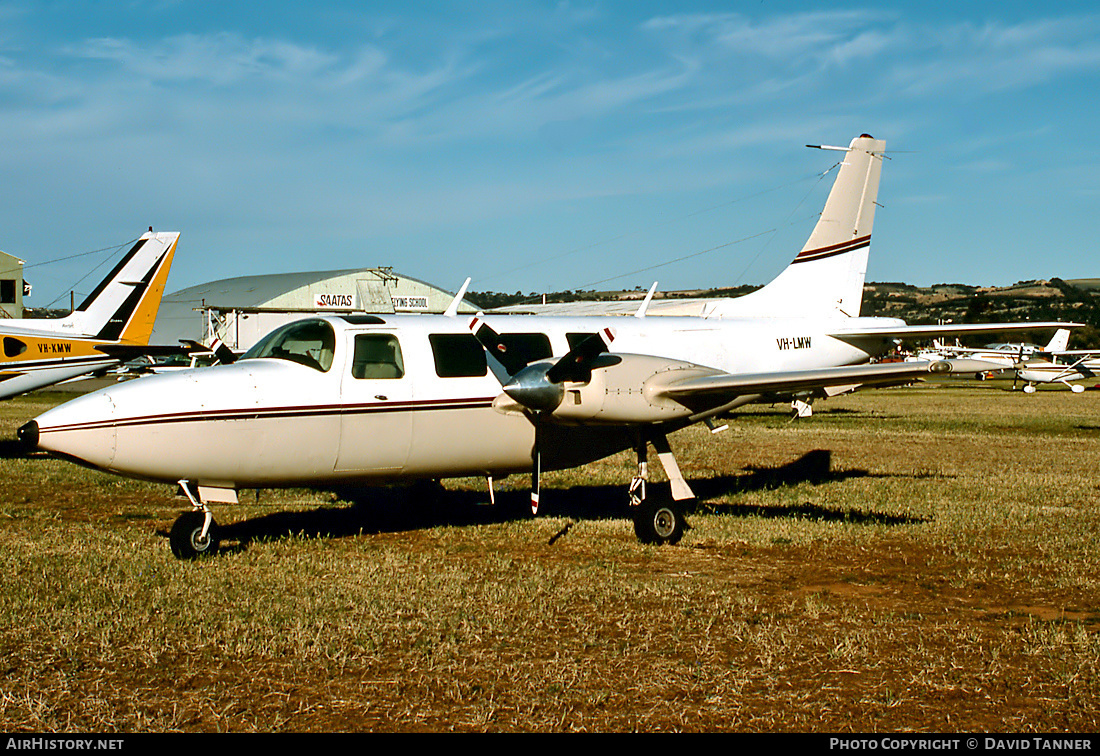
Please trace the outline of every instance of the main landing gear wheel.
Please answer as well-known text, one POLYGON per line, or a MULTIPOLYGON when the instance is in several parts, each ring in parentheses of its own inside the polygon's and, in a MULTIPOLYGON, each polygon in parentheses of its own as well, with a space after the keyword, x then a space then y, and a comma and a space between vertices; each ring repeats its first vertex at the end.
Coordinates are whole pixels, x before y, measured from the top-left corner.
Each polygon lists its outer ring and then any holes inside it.
POLYGON ((218 544, 216 525, 212 519, 206 536, 202 535, 205 518, 204 512, 196 510, 184 513, 176 520, 171 529, 169 536, 171 551, 178 559, 192 559, 215 552, 218 544))
POLYGON ((634 527, 636 535, 642 543, 658 545, 670 545, 678 543, 682 538, 686 525, 686 521, 682 505, 674 500, 662 501, 655 498, 647 498, 637 505, 634 515, 634 527))

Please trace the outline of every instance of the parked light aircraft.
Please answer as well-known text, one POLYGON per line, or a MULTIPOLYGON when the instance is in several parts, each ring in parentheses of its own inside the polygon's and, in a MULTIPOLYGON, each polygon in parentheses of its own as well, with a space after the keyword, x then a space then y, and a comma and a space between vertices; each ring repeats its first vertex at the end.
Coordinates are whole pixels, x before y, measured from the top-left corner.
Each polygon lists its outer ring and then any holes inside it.
POLYGON ((150 232, 141 236, 110 273, 69 316, 55 319, 27 319, 6 322, 0 329, 2 352, 0 356, 0 400, 112 367, 143 352, 158 351, 147 347, 180 234, 173 232, 150 232))
POLYGON ((1100 368, 1100 358, 1096 358, 1098 353, 1094 351, 1062 351, 1023 361, 1015 367, 1016 376, 1026 382, 1023 388, 1025 393, 1035 393, 1037 383, 1062 383, 1074 393, 1081 393, 1086 389, 1083 385, 1070 382, 1090 378, 1096 378, 1100 368), (1061 361, 1069 357, 1071 361, 1061 361))
MULTIPOLYGON (((1000 371, 1012 370, 1017 378, 1025 382, 1024 393, 1035 393, 1037 383, 1061 383, 1075 393, 1084 392, 1084 386, 1071 382, 1088 378, 1095 378, 1100 368, 1100 353, 1095 350, 1067 350, 1070 329, 1062 328, 1057 330, 1052 338, 1045 346, 1023 343, 1011 343, 991 344, 981 348, 970 348, 955 346, 940 346, 927 352, 921 352, 918 356, 929 359, 967 358, 1001 366, 1000 371)), ((984 377, 985 373, 981 372, 978 377, 984 377)))
POLYGON ((978 369, 973 362, 861 364, 895 346, 895 339, 1060 326, 1034 323, 957 326, 908 326, 899 319, 858 317, 885 143, 864 134, 850 143, 818 224, 803 249, 772 283, 742 298, 712 302, 705 316, 571 317, 503 315, 457 316, 465 285, 444 315, 329 316, 302 320, 274 330, 233 364, 144 378, 85 395, 42 414, 18 431, 23 442, 120 475, 178 484, 193 506, 173 526, 169 541, 176 556, 188 558, 215 550, 219 535, 208 504, 235 501, 237 489, 485 475, 492 499, 492 480, 509 474, 532 473, 532 510, 538 510, 540 471, 578 466, 624 450, 636 450, 638 465, 629 489, 637 536, 646 543, 675 543, 684 531, 684 504, 694 496, 667 442, 669 433, 777 395, 911 382, 930 373, 978 369), (653 447, 668 479, 671 498, 647 488, 649 446, 653 447))
POLYGON ((1000 364, 1008 369, 1027 359, 1042 353, 1063 352, 1067 349, 1070 332, 1069 328, 1062 328, 1057 330, 1045 347, 1036 344, 1019 342, 1011 343, 995 343, 980 347, 964 347, 958 344, 946 345, 937 341, 932 348, 919 351, 917 357, 931 360, 964 357, 1000 364))

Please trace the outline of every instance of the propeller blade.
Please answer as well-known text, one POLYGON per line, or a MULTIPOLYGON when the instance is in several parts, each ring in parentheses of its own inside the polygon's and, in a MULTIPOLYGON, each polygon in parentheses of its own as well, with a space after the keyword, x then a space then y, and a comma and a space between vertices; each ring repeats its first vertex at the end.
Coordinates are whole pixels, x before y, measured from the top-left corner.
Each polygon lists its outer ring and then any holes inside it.
POLYGON ((528 364, 527 357, 518 351, 510 351, 504 338, 478 317, 474 317, 469 324, 470 331, 485 350, 488 366, 501 383, 505 393, 526 409, 542 413, 554 412, 564 397, 564 383, 568 381, 589 382, 593 368, 615 364, 620 358, 606 354, 615 334, 609 327, 585 339, 568 351, 565 356, 553 363, 538 361, 528 364))
POLYGON ((601 332, 588 337, 574 347, 547 371, 546 378, 554 383, 562 383, 566 381, 587 382, 591 379, 591 372, 601 354, 608 352, 610 344, 614 339, 614 335, 610 328, 604 328, 601 332))
POLYGON ((539 431, 538 422, 535 425, 535 441, 533 457, 532 483, 531 490, 531 510, 533 515, 537 515, 539 504, 541 469, 541 453, 539 443, 539 431))
POLYGON ((518 403, 530 410, 541 413, 551 413, 559 407, 565 395, 565 382, 570 381, 586 383, 592 379, 592 370, 597 367, 607 367, 621 362, 621 357, 607 353, 608 345, 614 337, 609 328, 600 333, 589 337, 570 350, 565 356, 553 363, 542 361, 533 363, 525 367, 503 385, 504 392, 518 403))
POLYGON ((470 322, 469 327, 475 338, 482 346, 486 352, 490 369, 502 384, 506 383, 528 364, 521 354, 510 353, 506 345, 498 334, 486 323, 476 316, 470 322))

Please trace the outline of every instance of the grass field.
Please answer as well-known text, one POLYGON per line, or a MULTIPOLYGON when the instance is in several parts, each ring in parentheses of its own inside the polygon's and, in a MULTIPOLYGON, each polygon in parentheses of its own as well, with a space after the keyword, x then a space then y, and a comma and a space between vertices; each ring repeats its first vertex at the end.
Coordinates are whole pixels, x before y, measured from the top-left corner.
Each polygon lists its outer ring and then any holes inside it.
POLYGON ((717 436, 695 427, 671 438, 701 503, 680 546, 650 547, 636 543, 624 500, 634 461, 625 454, 579 470, 545 475, 540 515, 524 514, 527 480, 508 479, 495 507, 486 506, 484 480, 447 481, 444 496, 431 502, 420 490, 244 492, 240 504, 215 509, 231 538, 214 558, 180 563, 169 553, 166 532, 184 505, 171 488, 116 478, 17 449, 14 429, 63 397, 46 393, 0 404, 0 729, 7 731, 942 731, 1098 731, 1100 725, 1100 393, 1045 390, 1028 397, 996 381, 869 391, 816 404, 814 417, 792 423, 784 407, 752 409, 717 436))

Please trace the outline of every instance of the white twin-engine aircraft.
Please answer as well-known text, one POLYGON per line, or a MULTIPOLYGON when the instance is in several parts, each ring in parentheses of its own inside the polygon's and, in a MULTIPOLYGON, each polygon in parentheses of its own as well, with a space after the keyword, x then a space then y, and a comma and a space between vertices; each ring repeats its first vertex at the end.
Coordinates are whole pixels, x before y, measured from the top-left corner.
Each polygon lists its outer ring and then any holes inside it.
POLYGON ((637 451, 639 468, 630 486, 636 533, 644 543, 676 543, 684 530, 684 505, 693 495, 671 452, 667 434, 750 403, 819 392, 838 393, 855 387, 907 383, 929 373, 978 370, 946 361, 862 365, 901 338, 1058 327, 1057 322, 971 326, 908 326, 896 319, 858 317, 885 143, 864 135, 851 141, 821 217, 806 246, 772 283, 740 299, 709 301, 699 316, 603 317, 480 315, 472 319, 456 316, 460 293, 444 315, 325 316, 299 321, 273 331, 233 364, 144 378, 92 393, 52 409, 19 429, 24 442, 119 475, 179 484, 194 506, 174 524, 169 541, 176 556, 189 558, 215 550, 219 534, 207 504, 236 501, 237 489, 365 481, 432 479, 484 475, 489 480, 510 474, 533 472, 532 507, 537 509, 539 471, 579 466, 629 448, 637 451), (646 490, 648 446, 653 446, 670 482, 671 498, 646 490))
POLYGON ((55 319, 26 319, 7 321, 0 325, 0 400, 109 368, 138 355, 166 351, 147 347, 179 238, 176 232, 155 232, 151 230, 140 237, 110 273, 69 316, 55 319))

